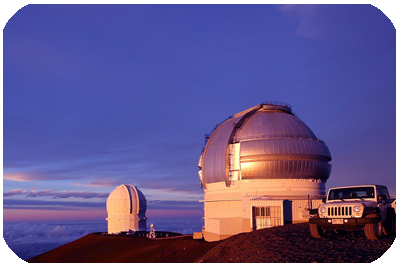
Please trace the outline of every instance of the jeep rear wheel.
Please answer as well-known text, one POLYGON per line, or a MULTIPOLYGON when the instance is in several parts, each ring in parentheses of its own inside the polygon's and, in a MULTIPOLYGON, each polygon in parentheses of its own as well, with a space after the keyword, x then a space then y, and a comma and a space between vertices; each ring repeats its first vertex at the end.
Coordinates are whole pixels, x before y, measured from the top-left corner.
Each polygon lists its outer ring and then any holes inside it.
POLYGON ((317 238, 323 238, 325 235, 324 230, 316 224, 310 223, 309 222, 309 226, 310 232, 312 237, 317 238))
POLYGON ((372 240, 379 240, 382 235, 383 229, 382 221, 378 215, 376 214, 370 214, 366 217, 369 218, 376 218, 377 220, 376 222, 372 223, 366 224, 364 228, 364 232, 367 239, 372 240))

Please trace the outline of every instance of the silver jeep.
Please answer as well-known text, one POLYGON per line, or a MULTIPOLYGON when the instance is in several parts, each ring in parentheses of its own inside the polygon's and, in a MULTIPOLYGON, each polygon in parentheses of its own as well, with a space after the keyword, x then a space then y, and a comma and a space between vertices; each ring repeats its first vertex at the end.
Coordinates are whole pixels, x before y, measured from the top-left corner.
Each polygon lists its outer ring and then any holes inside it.
POLYGON ((395 209, 391 207, 391 203, 387 187, 380 185, 364 185, 360 186, 352 186, 331 188, 328 192, 323 204, 317 208, 310 211, 309 225, 311 236, 315 238, 320 238, 325 236, 327 230, 334 230, 338 232, 349 230, 363 229, 366 237, 371 240, 378 240, 383 234, 390 235, 395 235, 396 223, 396 218, 395 209))

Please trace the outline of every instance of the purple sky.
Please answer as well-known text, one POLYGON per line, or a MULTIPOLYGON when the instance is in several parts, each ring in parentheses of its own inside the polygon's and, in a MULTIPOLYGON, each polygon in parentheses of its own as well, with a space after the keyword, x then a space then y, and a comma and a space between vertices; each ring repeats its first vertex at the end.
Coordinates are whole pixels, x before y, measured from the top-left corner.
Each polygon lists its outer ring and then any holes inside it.
POLYGON ((392 22, 378 9, 369 5, 300 5, 296 6, 258 5, 243 6, 235 5, 188 6, 172 5, 30 5, 18 11, 7 23, 3 32, 4 57, 3 118, 4 214, 5 220, 10 220, 25 210, 84 210, 89 215, 90 209, 104 210, 107 194, 120 184, 135 184, 147 196, 149 210, 187 211, 191 208, 197 215, 201 214, 203 191, 199 186, 197 164, 206 133, 227 117, 265 101, 282 101, 290 104, 293 110, 331 150, 333 170, 326 187, 374 183, 387 185, 392 194, 396 193, 396 37, 392 22))

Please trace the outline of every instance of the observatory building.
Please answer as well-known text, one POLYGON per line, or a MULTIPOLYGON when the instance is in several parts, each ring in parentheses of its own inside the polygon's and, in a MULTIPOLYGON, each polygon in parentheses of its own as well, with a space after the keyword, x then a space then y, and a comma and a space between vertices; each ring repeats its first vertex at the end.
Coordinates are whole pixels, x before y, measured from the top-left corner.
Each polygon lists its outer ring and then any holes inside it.
POLYGON ((328 148, 322 140, 318 139, 308 126, 295 115, 288 104, 270 102, 261 104, 234 115, 215 127, 213 131, 206 139, 206 144, 199 160, 199 177, 204 190, 204 226, 201 235, 208 241, 217 241, 242 232, 248 232, 253 230, 287 224, 308 221, 309 208, 318 206, 325 194, 325 184, 330 175, 331 167, 331 155, 328 148))
POLYGON ((111 192, 107 200, 106 207, 108 215, 106 219, 108 222, 108 234, 118 234, 124 232, 126 233, 138 231, 146 231, 146 219, 145 215, 147 207, 145 196, 143 194, 139 189, 132 185, 120 185, 111 192))

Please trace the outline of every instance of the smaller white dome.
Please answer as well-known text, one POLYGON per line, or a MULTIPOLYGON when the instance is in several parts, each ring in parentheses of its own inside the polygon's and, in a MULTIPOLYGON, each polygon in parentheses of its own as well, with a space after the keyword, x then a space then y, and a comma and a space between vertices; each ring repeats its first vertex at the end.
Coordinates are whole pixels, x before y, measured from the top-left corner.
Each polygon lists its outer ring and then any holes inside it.
POLYGON ((108 234, 114 234, 122 232, 139 231, 146 231, 146 219, 145 215, 147 206, 145 197, 139 189, 132 185, 120 185, 113 190, 110 194, 107 200, 106 207, 108 215, 108 234))

